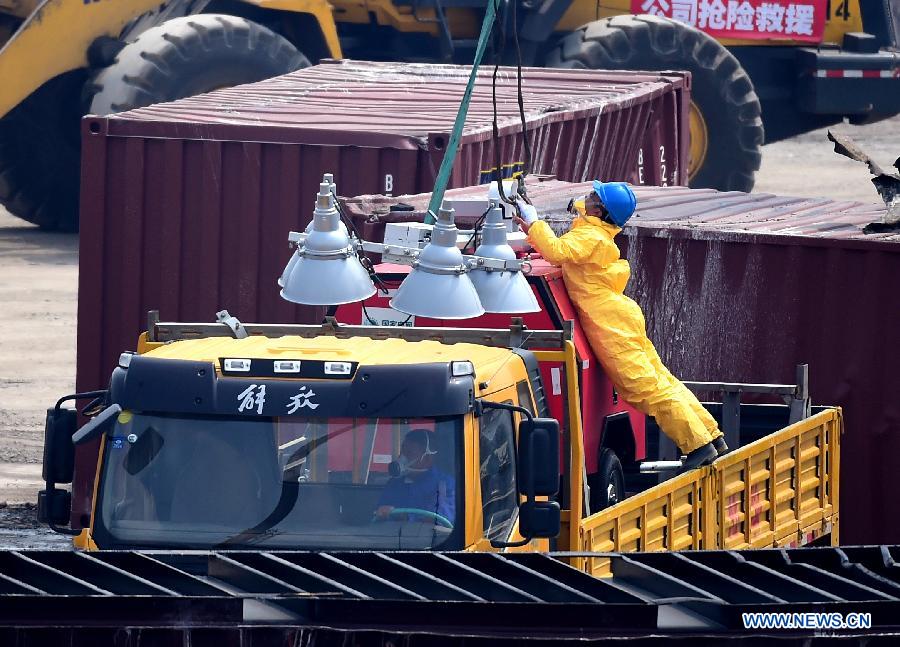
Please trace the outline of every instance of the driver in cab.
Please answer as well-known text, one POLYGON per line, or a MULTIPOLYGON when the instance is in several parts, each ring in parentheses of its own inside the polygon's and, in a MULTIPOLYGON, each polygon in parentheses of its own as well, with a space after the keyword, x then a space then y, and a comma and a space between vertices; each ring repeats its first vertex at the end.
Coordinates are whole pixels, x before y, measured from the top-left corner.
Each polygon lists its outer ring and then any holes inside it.
MULTIPOLYGON (((436 514, 452 522, 455 515, 455 483, 453 477, 440 471, 434 464, 434 457, 438 452, 432 449, 431 433, 424 429, 413 429, 407 433, 402 443, 398 460, 390 465, 391 478, 382 492, 376 512, 376 519, 400 518, 407 515, 412 519, 416 519, 415 511, 422 511, 436 514)), ((429 520, 422 517, 423 522, 429 520)))

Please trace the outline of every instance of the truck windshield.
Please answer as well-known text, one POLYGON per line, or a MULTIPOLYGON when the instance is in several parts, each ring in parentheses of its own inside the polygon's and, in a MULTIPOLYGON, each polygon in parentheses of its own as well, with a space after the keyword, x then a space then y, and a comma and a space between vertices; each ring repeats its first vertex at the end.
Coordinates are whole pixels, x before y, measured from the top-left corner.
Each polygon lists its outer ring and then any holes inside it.
POLYGON ((411 549, 462 548, 463 506, 459 490, 462 465, 462 421, 461 417, 421 419, 355 418, 211 418, 144 415, 125 411, 107 436, 93 537, 101 547, 272 548, 411 549))

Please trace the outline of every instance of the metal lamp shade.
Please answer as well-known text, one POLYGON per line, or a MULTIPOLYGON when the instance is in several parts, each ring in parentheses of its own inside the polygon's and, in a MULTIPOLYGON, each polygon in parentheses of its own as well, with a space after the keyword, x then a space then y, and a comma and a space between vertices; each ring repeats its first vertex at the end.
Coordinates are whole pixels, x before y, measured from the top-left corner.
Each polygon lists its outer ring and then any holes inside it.
POLYGON ((345 228, 341 224, 329 183, 322 182, 320 187, 312 224, 308 234, 289 262, 282 277, 281 295, 285 300, 304 305, 338 305, 362 300, 373 295, 376 289, 368 273, 359 260, 345 228))
POLYGON ((500 271, 471 271, 470 276, 485 312, 492 313, 517 314, 536 312, 540 310, 537 300, 526 278, 522 272, 500 271))
POLYGON ((413 270, 400 286, 396 294, 390 301, 390 307, 406 314, 439 319, 466 319, 480 316, 486 312, 479 299, 476 289, 467 274, 435 274, 417 268, 413 270))
POLYGON ((298 256, 280 294, 285 300, 304 305, 339 305, 363 300, 373 295, 376 289, 367 271, 363 268, 355 254, 340 258, 320 259, 309 256, 298 256))
MULTIPOLYGON (((519 271, 490 271, 482 269, 477 269, 470 272, 471 279, 478 293, 481 302, 486 312, 493 313, 516 314, 535 312, 540 310, 537 300, 524 275, 519 271)), ((507 230, 500 207, 494 201, 494 207, 488 212, 482 231, 482 241, 475 253, 479 257, 507 260, 515 260, 516 256, 514 251, 507 242, 507 230)))
POLYGON ((468 275, 464 259, 456 244, 457 234, 452 203, 446 199, 439 211, 430 242, 420 253, 411 273, 402 283, 390 304, 392 308, 410 315, 442 319, 466 319, 482 315, 485 311, 479 299, 478 294, 468 275))

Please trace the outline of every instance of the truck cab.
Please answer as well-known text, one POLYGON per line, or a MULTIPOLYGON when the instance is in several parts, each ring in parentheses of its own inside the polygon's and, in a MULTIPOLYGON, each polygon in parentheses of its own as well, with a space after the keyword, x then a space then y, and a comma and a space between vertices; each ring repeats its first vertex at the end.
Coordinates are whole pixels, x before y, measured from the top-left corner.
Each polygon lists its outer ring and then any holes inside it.
MULTIPOLYGON (((205 549, 495 550, 508 544, 547 549, 560 530, 560 508, 571 496, 559 497, 560 477, 559 426, 556 420, 541 417, 543 388, 535 354, 524 348, 508 349, 508 338, 494 345, 382 336, 380 329, 367 336, 327 326, 292 326, 288 334, 254 335, 241 339, 179 330, 168 337, 157 330, 142 336, 136 353, 123 353, 108 386, 93 408, 96 415, 72 437, 74 416, 60 409, 47 415, 58 423, 48 425, 45 474, 66 483, 66 475, 49 474, 70 446, 100 440, 90 523, 77 535, 76 545, 87 549, 164 548, 205 549)), ((51 482, 41 497, 42 516, 63 524, 69 515, 66 493, 51 482)), ((573 355, 571 342, 561 334, 543 333, 541 344, 556 338, 556 356, 573 355)), ((467 331, 456 338, 474 340, 478 331, 467 331)), ((221 324, 215 333, 231 332, 221 324)))

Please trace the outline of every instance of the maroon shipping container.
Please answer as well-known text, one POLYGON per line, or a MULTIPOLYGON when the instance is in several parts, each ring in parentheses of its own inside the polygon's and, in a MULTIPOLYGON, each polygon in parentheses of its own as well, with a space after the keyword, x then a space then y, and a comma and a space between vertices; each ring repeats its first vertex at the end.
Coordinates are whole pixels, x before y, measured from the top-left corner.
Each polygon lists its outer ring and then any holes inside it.
POLYGON ((696 380, 724 379, 745 382, 792 381, 794 365, 808 362, 813 403, 843 406, 846 426, 841 448, 841 544, 897 542, 900 538, 896 493, 900 466, 900 349, 900 305, 896 287, 900 282, 900 234, 865 235, 861 227, 882 217, 885 207, 824 200, 794 199, 762 195, 694 194, 674 190, 652 192, 654 200, 643 209, 639 227, 630 228, 625 249, 634 269, 630 290, 647 312, 649 334, 674 372, 696 380))
MULTIPOLYGON (((617 241, 633 267, 628 291, 644 308, 650 337, 673 372, 687 380, 792 383, 796 364, 809 363, 812 403, 843 406, 846 428, 841 450, 841 543, 848 544, 900 542, 900 517, 896 513, 897 478, 900 473, 900 394, 900 304, 895 287, 900 283, 900 232, 865 235, 862 227, 883 217, 884 205, 683 188, 638 187, 638 213, 617 241)), ((558 234, 567 231, 571 216, 564 211, 569 199, 589 192, 590 185, 548 181, 528 187, 530 197, 558 234)), ((380 196, 362 196, 348 202, 348 210, 357 215, 387 211, 390 201, 380 196)), ((484 194, 483 186, 449 192, 448 197, 484 194)), ((402 198, 404 202, 424 210, 428 195, 402 198)))
MULTIPOLYGON (((378 193, 399 195, 430 191, 445 151, 470 70, 463 66, 331 61, 276 78, 89 121, 87 133, 106 137, 299 145, 301 174, 296 177, 302 192, 315 191, 321 172, 332 171, 342 178, 340 189, 343 195, 378 193)), ((689 74, 677 72, 628 72, 524 68, 523 81, 526 123, 533 154, 531 173, 551 174, 564 181, 623 180, 649 185, 687 185, 689 74)), ((479 70, 450 187, 486 183, 495 164, 492 136, 492 68, 479 70)), ((525 157, 517 99, 516 69, 500 68, 497 81, 497 105, 500 142, 499 160, 506 175, 522 169, 525 157)))

